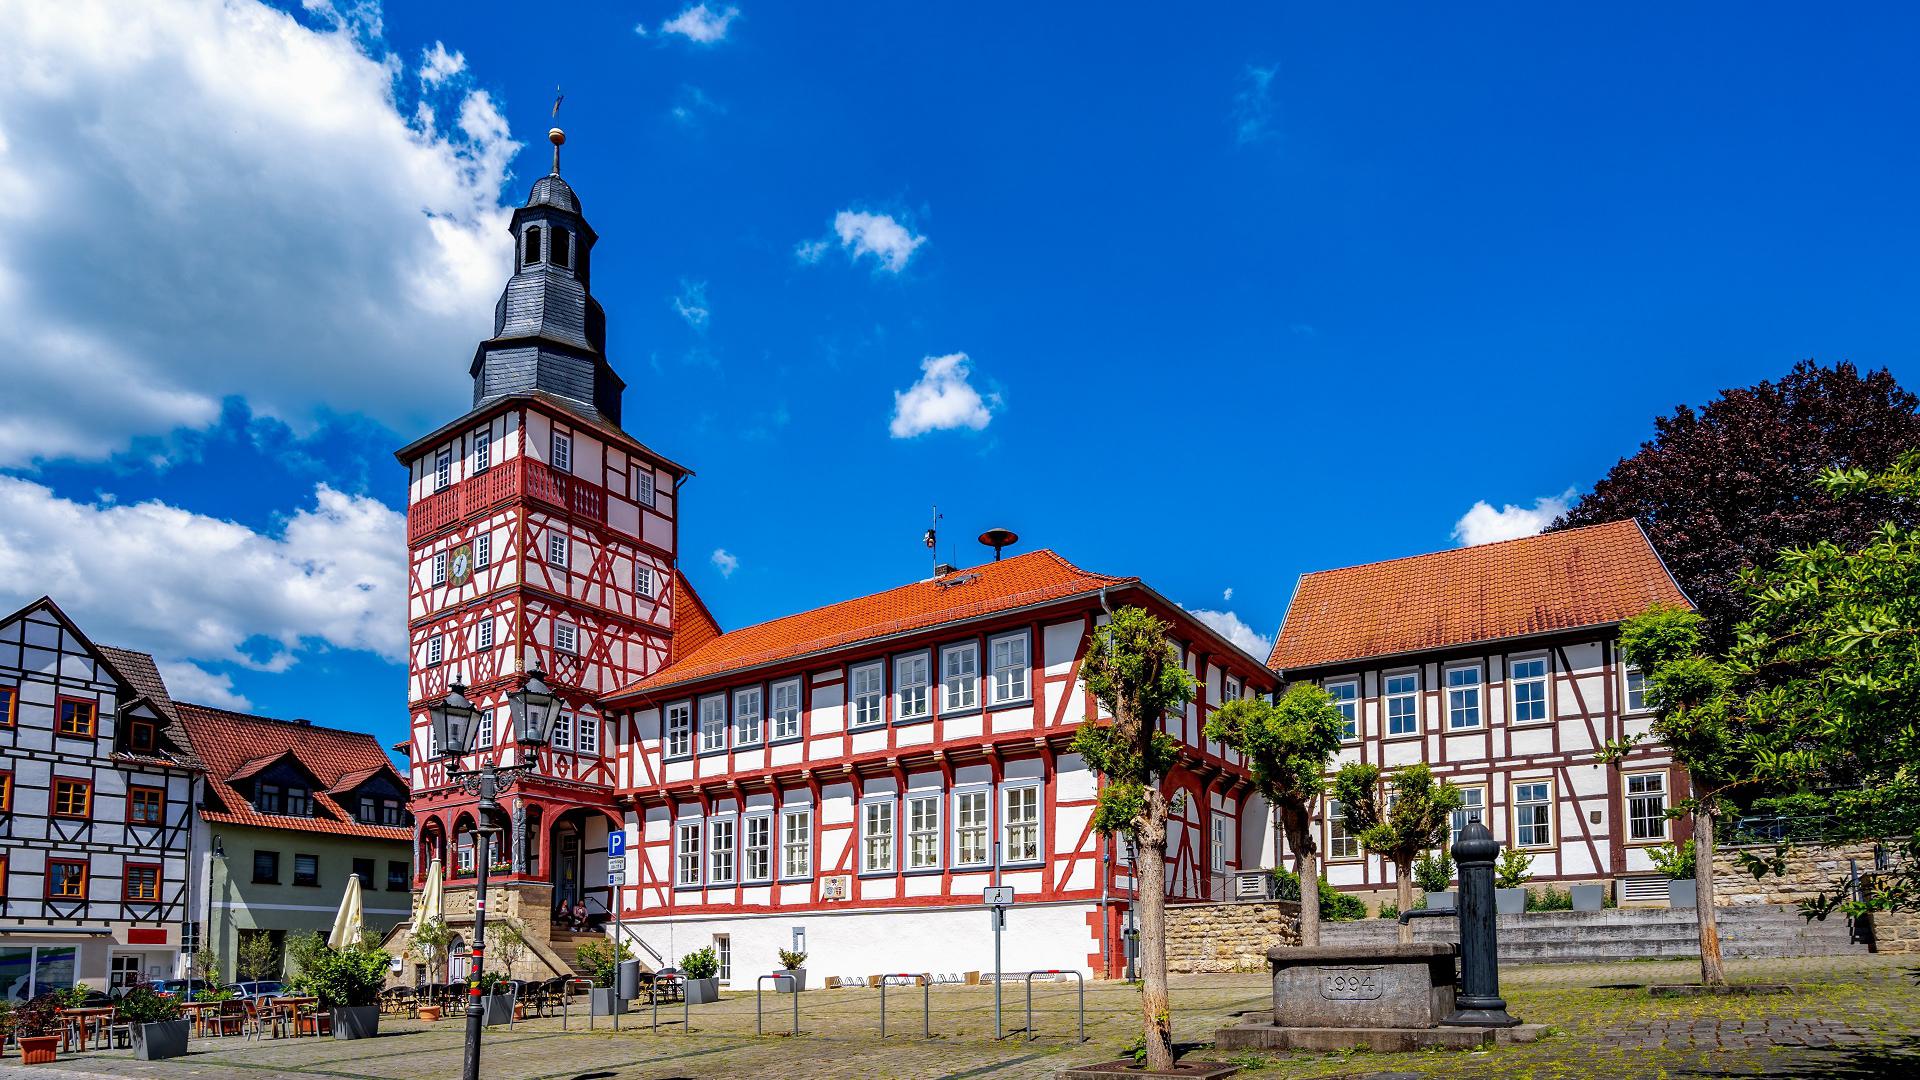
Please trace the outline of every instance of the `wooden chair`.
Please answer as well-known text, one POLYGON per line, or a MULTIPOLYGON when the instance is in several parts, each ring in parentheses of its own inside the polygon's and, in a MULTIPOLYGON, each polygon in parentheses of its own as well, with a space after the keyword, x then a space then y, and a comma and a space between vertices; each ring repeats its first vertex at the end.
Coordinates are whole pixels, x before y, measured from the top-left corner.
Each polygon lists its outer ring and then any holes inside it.
POLYGON ((208 1015, 203 1013, 203 1021, 210 1021, 216 1035, 223 1036, 244 1033, 251 1009, 248 1001, 236 999, 221 1001, 218 1011, 208 1015))

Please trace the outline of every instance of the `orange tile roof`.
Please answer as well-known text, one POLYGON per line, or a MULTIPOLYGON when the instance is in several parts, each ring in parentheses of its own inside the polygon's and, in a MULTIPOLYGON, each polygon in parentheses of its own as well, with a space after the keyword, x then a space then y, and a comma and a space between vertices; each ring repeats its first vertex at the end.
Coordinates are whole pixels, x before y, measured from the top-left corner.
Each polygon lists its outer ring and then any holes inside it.
MULTIPOLYGON (((411 842, 410 829, 359 823, 333 794, 342 779, 354 774, 369 776, 383 768, 394 770, 390 760, 372 735, 250 715, 180 701, 174 706, 208 771, 205 819, 211 822, 411 842), (312 817, 264 814, 254 809, 247 795, 232 782, 291 752, 318 783, 313 796, 317 813, 312 817)), ((404 792, 406 781, 394 769, 396 781, 404 792)))
POLYGON ((115 756, 133 763, 198 766, 199 762, 152 656, 139 651, 96 644, 99 652, 140 698, 148 702, 163 721, 160 737, 162 746, 160 752, 148 754, 130 750, 117 751, 115 756))
POLYGON ((934 627, 949 622, 1001 613, 1121 585, 1137 583, 1138 578, 1109 576, 1082 570, 1050 550, 1042 549, 948 574, 938 579, 918 582, 722 634, 689 651, 657 673, 609 696, 609 702, 748 668, 779 662, 881 637, 934 627))
POLYGON ((1687 600, 1636 521, 1630 520, 1302 575, 1268 665, 1284 670, 1618 623, 1658 602, 1688 606, 1687 600))
POLYGON ((675 622, 672 646, 674 658, 688 656, 721 634, 718 622, 681 572, 676 568, 673 577, 677 601, 674 607, 675 622))

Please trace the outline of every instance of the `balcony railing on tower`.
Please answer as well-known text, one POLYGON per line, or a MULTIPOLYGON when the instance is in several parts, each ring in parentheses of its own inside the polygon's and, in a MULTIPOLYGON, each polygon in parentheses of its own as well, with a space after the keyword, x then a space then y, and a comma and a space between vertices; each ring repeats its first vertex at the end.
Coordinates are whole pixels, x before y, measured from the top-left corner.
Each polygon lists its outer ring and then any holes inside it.
POLYGON ((540 502, 597 524, 604 524, 606 511, 604 490, 531 458, 513 457, 413 504, 408 510, 408 530, 410 542, 425 537, 518 496, 540 502))

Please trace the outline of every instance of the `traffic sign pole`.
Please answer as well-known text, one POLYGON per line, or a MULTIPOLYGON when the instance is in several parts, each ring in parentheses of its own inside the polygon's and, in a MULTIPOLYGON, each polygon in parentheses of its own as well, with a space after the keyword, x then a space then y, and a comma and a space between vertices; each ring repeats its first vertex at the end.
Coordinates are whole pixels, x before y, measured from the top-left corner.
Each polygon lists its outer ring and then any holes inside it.
POLYGON ((623 895, 626 835, 623 828, 608 833, 608 880, 613 913, 614 935, 613 1022, 613 1029, 618 1032, 622 1008, 622 983, 623 969, 620 961, 621 949, 624 944, 622 920, 624 909, 623 895))
MULTIPOLYGON (((1002 932, 1004 925, 1004 907, 994 904, 994 963, 995 979, 994 1012, 995 1037, 998 1041, 1002 1036, 1002 932)), ((999 893, 1000 881, 1001 845, 997 840, 994 844, 993 875, 994 893, 999 893)))

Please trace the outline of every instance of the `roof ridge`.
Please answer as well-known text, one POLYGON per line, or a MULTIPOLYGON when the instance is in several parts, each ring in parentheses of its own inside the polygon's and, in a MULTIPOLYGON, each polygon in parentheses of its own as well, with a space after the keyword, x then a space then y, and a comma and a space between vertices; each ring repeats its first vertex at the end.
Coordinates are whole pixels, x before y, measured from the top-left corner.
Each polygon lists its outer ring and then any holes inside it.
POLYGON ((1455 556, 1464 552, 1480 552, 1499 547, 1541 540, 1550 537, 1562 537, 1616 527, 1630 522, 1637 524, 1637 518, 1629 517, 1588 525, 1559 530, 1544 531, 1526 536, 1510 538, 1481 544, 1463 545, 1431 551, 1302 573, 1301 579, 1394 564, 1455 556))
POLYGON ((320 724, 302 718, 286 719, 242 712, 194 702, 175 700, 174 705, 239 720, 277 724, 301 730, 318 731, 373 740, 378 746, 378 738, 367 732, 320 724))

